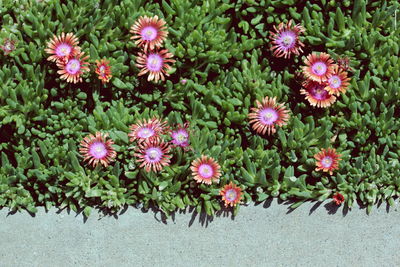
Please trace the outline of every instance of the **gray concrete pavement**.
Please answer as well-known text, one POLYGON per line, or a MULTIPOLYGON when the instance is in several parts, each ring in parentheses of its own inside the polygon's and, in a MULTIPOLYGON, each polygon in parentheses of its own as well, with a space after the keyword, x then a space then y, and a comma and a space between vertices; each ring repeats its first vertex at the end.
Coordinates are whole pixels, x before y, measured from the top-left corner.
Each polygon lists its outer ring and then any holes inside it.
POLYGON ((378 209, 374 209, 371 215, 366 215, 365 210, 355 208, 343 216, 341 207, 335 214, 327 210, 324 203, 314 210, 315 203, 307 203, 292 212, 288 213, 288 206, 273 202, 267 209, 261 205, 242 207, 237 217, 233 220, 229 217, 220 216, 207 224, 199 222, 199 215, 194 219, 192 214, 176 214, 175 221, 168 220, 166 224, 156 220, 152 211, 145 213, 131 207, 117 219, 113 217, 104 217, 100 219, 98 213, 93 213, 85 223, 81 215, 76 216, 72 213, 68 215, 66 210, 57 215, 55 209, 47 213, 42 210, 33 218, 26 212, 7 216, 7 209, 0 210, 0 266, 169 266, 342 266, 400 266, 400 213, 393 209, 388 213, 384 204, 378 209))

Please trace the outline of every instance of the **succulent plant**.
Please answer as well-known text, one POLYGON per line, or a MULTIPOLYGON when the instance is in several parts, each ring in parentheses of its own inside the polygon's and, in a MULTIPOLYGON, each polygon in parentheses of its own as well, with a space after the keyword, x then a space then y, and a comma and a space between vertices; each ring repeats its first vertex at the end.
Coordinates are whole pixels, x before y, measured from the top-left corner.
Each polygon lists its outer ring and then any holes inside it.
MULTIPOLYGON (((194 1, 175 0, 167 1, 152 1, 134 0, 22 1, 3 0, 0 9, 0 155, 0 207, 35 212, 37 206, 67 208, 89 215, 93 207, 115 212, 127 205, 143 204, 145 208, 156 206, 167 215, 190 206, 211 215, 224 207, 220 192, 226 184, 238 186, 242 203, 276 197, 282 200, 295 200, 292 209, 309 200, 323 201, 332 198, 335 202, 351 208, 356 201, 366 205, 369 212, 377 202, 386 201, 392 206, 400 194, 400 66, 399 53, 400 17, 398 0, 319 1, 318 5, 307 1, 282 0, 194 1), (155 117, 165 118, 169 126, 190 124, 189 149, 171 145, 169 164, 157 172, 145 171, 135 159, 137 144, 129 141, 130 125, 155 117), (328 108, 312 108, 301 93, 302 82, 295 75, 308 55, 315 52, 327 53, 347 71, 350 81, 346 88, 328 108), (134 43, 130 30, 135 21, 144 16, 156 16, 165 21, 168 34, 161 46, 175 56, 166 72, 165 81, 148 81, 147 75, 140 76, 136 61, 143 48, 134 43), (48 61, 45 50, 50 39, 62 33, 73 33, 79 40, 80 50, 89 56, 90 71, 81 74, 81 82, 69 83, 59 77, 57 64, 48 61), (248 119, 252 107, 266 97, 274 98, 291 112, 286 127, 278 127, 272 135, 260 135, 253 131, 248 119), (106 168, 100 164, 93 168, 86 165, 79 153, 79 143, 84 137, 97 132, 105 133, 114 141, 115 158, 106 168), (289 59, 274 57, 269 33, 281 23, 285 25, 291 20, 306 30, 297 37, 304 46, 300 55, 292 54, 289 59), (215 159, 220 167, 219 183, 204 184, 195 182, 190 168, 192 163, 203 155, 215 159), (342 154, 339 166, 332 174, 316 170, 315 153, 333 147, 342 154), (96 63, 105 58, 113 76, 106 76, 108 82, 99 81, 100 70, 95 71, 96 63)), ((161 136, 167 143, 171 141, 170 133, 161 136)), ((241 205, 233 205, 235 215, 241 205)))

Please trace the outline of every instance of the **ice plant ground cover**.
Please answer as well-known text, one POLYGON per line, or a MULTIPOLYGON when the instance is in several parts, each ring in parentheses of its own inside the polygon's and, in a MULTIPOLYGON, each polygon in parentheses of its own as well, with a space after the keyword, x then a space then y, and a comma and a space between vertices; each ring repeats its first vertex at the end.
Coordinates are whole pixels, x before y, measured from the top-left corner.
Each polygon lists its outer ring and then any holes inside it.
POLYGON ((292 209, 306 201, 327 201, 350 208, 358 202, 371 211, 374 205, 385 202, 392 206, 400 194, 400 69, 399 52, 400 18, 398 1, 322 1, 264 0, 149 1, 133 0, 24 1, 4 0, 0 2, 0 164, 0 207, 36 213, 36 206, 67 208, 89 215, 92 207, 114 213, 127 206, 157 207, 166 214, 191 206, 210 215, 222 209, 237 213, 241 205, 254 201, 261 202, 271 197, 293 201, 292 209))

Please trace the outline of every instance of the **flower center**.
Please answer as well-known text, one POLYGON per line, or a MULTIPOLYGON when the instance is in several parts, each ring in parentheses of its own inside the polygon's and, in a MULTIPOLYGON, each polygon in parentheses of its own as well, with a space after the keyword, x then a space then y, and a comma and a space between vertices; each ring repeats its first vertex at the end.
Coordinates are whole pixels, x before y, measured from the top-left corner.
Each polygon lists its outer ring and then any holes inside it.
POLYGON ((173 142, 178 145, 182 145, 186 143, 188 140, 188 135, 187 131, 183 129, 179 129, 178 131, 173 131, 172 134, 173 142))
POLYGON ((187 135, 186 137, 183 133, 179 133, 177 136, 177 140, 182 143, 187 141, 187 135))
POLYGON ((141 138, 147 139, 148 138, 154 135, 155 133, 153 129, 146 127, 141 128, 138 132, 138 136, 141 138))
POLYGON ((278 118, 278 114, 276 110, 272 108, 266 108, 262 110, 261 110, 259 114, 260 119, 263 124, 270 125, 274 123, 278 118))
POLYGON ((213 167, 208 164, 203 164, 199 166, 199 170, 198 171, 201 176, 206 179, 207 179, 211 178, 214 174, 213 167))
POLYGON ((150 71, 157 72, 161 70, 163 64, 163 60, 162 57, 157 54, 150 54, 147 59, 147 67, 150 71))
POLYGON ((92 156, 97 159, 100 159, 105 157, 107 153, 107 150, 105 144, 101 142, 94 142, 90 147, 89 151, 92 156))
POLYGON ((147 26, 142 29, 141 34, 142 38, 147 41, 151 41, 155 39, 157 36, 157 29, 151 26, 147 26))
POLYGON ((317 75, 319 76, 323 76, 326 72, 327 71, 327 67, 325 63, 323 62, 317 62, 313 64, 312 68, 312 72, 317 75))
POLYGON ((73 75, 77 73, 78 72, 79 72, 81 65, 79 60, 75 59, 71 59, 71 61, 70 59, 66 66, 66 70, 69 74, 73 75))
POLYGON ((11 51, 13 48, 11 43, 9 42, 8 41, 5 45, 5 49, 9 51, 11 51))
POLYGON ((312 92, 310 92, 312 96, 313 97, 318 100, 323 100, 328 99, 329 95, 327 91, 322 87, 318 85, 310 90, 312 92))
POLYGON ((325 156, 321 161, 322 166, 325 168, 330 168, 332 165, 333 161, 332 157, 328 156, 325 156))
POLYGON ((56 52, 57 56, 62 57, 69 56, 70 52, 71 54, 71 50, 72 50, 70 45, 66 44, 62 43, 64 44, 60 44, 56 49, 56 52))
POLYGON ((340 87, 341 85, 341 80, 339 76, 333 76, 329 79, 328 83, 329 82, 330 87, 335 88, 335 89, 340 87))
POLYGON ((225 196, 225 197, 227 200, 232 202, 236 200, 237 196, 237 194, 236 190, 232 189, 230 189, 226 191, 225 196))
POLYGON ((287 49, 293 47, 295 43, 295 34, 293 32, 289 31, 286 31, 281 34, 279 40, 278 38, 278 42, 282 45, 287 49))
POLYGON ((153 147, 146 150, 146 160, 150 162, 159 162, 163 154, 160 148, 156 147, 153 147))

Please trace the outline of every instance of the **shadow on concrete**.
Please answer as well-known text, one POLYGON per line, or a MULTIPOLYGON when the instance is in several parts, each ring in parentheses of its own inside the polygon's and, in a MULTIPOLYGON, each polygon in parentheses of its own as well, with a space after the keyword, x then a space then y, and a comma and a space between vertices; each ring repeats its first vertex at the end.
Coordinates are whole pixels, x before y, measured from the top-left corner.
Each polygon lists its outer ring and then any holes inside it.
MULTIPOLYGON (((332 202, 329 202, 324 205, 325 208, 328 212, 328 214, 332 215, 337 213, 338 210, 340 206, 339 206, 332 202)), ((347 212, 342 214, 345 216, 347 213, 347 212)))
MULTIPOLYGON (((175 218, 176 214, 191 214, 191 217, 187 227, 191 227, 197 221, 201 226, 206 227, 211 223, 212 223, 215 217, 220 218, 218 217, 230 218, 231 220, 235 220, 235 216, 232 208, 227 208, 222 206, 220 210, 215 212, 214 216, 209 216, 203 211, 198 213, 195 207, 193 206, 178 210, 168 215, 154 204, 150 204, 148 208, 144 207, 142 203, 138 203, 133 206, 125 205, 119 210, 97 206, 91 208, 97 210, 99 213, 98 221, 105 217, 112 217, 117 220, 119 217, 127 212, 128 208, 133 208, 139 210, 143 213, 152 212, 155 220, 166 225, 169 223, 175 223, 175 218)), ((332 201, 310 201, 294 199, 289 199, 284 201, 280 199, 270 197, 264 201, 258 202, 253 202, 255 206, 263 205, 261 206, 267 210, 275 199, 278 204, 288 206, 286 214, 290 214, 303 204, 307 202, 315 203, 314 204, 309 211, 309 215, 312 215, 315 211, 323 206, 330 215, 338 214, 340 208, 341 209, 343 217, 347 215, 351 209, 345 205, 337 205, 332 201)), ((383 203, 386 203, 385 209, 386 213, 389 213, 391 207, 388 202, 380 200, 374 205, 374 208, 379 209, 383 203)), ((84 212, 84 207, 75 212, 75 217, 82 216, 83 223, 86 223, 88 219, 84 212)), ((56 213, 60 214, 64 211, 66 211, 68 215, 71 215, 71 207, 65 207, 61 208, 57 207, 56 213)), ((358 208, 365 211, 368 214, 367 206, 358 201, 357 200, 358 208)), ((6 217, 16 214, 18 210, 14 211, 9 211, 6 217)), ((26 210, 32 217, 36 216, 35 214, 26 210)), ((46 213, 49 211, 45 208, 46 213)))
MULTIPOLYGON (((20 211, 21 210, 11 210, 13 211, 9 211, 6 216, 7 217, 11 215, 13 215, 20 211)), ((36 217, 36 214, 29 211, 25 209, 24 210, 32 217, 36 217)), ((0 210, 2 210, 3 208, 7 208, 5 207, 1 207, 0 210)))
POLYGON ((215 217, 230 217, 234 221, 235 217, 232 209, 223 207, 218 211, 216 211, 214 216, 209 215, 204 212, 197 212, 195 207, 191 206, 184 209, 181 209, 171 213, 169 216, 163 211, 154 205, 150 205, 149 208, 140 207, 140 206, 135 208, 140 209, 144 213, 148 213, 149 211, 153 212, 154 219, 159 222, 167 225, 170 222, 175 223, 175 216, 177 213, 182 214, 191 214, 191 218, 188 224, 190 228, 196 221, 202 225, 202 226, 206 227, 213 221, 215 217))
POLYGON ((259 202, 255 202, 255 206, 258 206, 262 204, 265 209, 270 207, 273 200, 273 198, 269 198, 264 201, 259 202))
POLYGON ((310 210, 309 213, 309 215, 312 215, 314 212, 316 210, 321 206, 323 202, 319 201, 316 201, 316 202, 310 210))
POLYGON ((207 227, 214 219, 214 217, 230 217, 233 221, 235 218, 232 209, 221 207, 221 210, 217 211, 214 216, 207 215, 205 212, 197 212, 195 207, 189 207, 185 209, 181 209, 175 212, 173 212, 168 216, 160 209, 154 205, 146 209, 141 208, 142 212, 146 213, 151 210, 154 214, 154 218, 159 222, 167 225, 170 218, 173 224, 175 221, 175 217, 176 213, 183 214, 191 214, 191 218, 188 224, 190 228, 196 221, 202 225, 202 226, 207 227))

